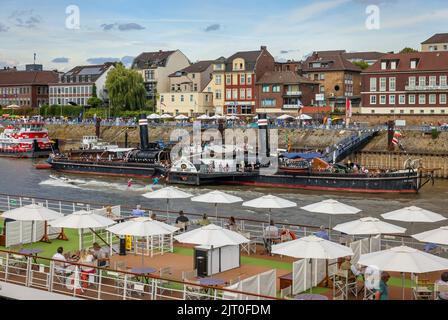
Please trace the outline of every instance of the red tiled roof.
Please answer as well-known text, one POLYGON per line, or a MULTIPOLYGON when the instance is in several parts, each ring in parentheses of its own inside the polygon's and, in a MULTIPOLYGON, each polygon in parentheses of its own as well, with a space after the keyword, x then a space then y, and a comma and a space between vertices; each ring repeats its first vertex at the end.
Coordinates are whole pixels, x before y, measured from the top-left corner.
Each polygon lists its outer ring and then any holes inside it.
POLYGON ((50 83, 58 83, 58 73, 51 71, 19 71, 9 70, 0 72, 0 86, 13 85, 46 85, 50 83))
POLYGON ((385 55, 379 60, 374 64, 365 70, 364 73, 381 72, 390 72, 421 71, 433 71, 448 70, 448 52, 416 52, 414 53, 388 54, 385 55), (394 60, 398 61, 396 69, 394 70, 389 69, 385 70, 381 70, 381 62, 385 60, 389 61, 394 60), (412 59, 417 59, 419 60, 417 64, 416 69, 411 69, 410 64, 412 59))
POLYGON ((349 60, 353 59, 360 60, 377 60, 383 56, 385 55, 385 53, 377 52, 371 51, 373 52, 355 52, 343 53, 342 55, 345 59, 349 60))
POLYGON ((438 33, 421 43, 424 44, 443 43, 448 43, 448 33, 438 33))
POLYGON ((303 72, 314 72, 337 71, 348 71, 361 72, 362 70, 361 68, 355 65, 346 59, 340 54, 334 55, 326 55, 322 56, 316 53, 313 54, 304 61, 302 68, 303 72), (310 64, 314 62, 328 62, 328 67, 322 68, 313 68, 310 64))
POLYGON ((316 84, 318 83, 301 76, 296 73, 292 71, 267 71, 257 83, 258 84, 294 84, 303 83, 316 84))

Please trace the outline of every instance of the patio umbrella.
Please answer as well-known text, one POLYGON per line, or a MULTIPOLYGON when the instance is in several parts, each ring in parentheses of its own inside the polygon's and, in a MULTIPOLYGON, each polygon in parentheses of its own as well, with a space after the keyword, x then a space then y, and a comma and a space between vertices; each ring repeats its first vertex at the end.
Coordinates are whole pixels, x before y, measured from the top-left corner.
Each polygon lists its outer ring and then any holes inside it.
POLYGON ((229 116, 227 116, 226 119, 229 120, 238 120, 239 118, 237 116, 233 115, 229 116))
POLYGON ((444 270, 448 270, 448 259, 443 258, 406 246, 398 246, 400 247, 395 247, 385 250, 362 255, 357 263, 367 266, 374 266, 380 270, 392 272, 399 272, 403 273, 403 299, 404 297, 404 273, 424 273, 444 270))
POLYGON ((267 195, 256 199, 249 201, 243 203, 242 205, 244 206, 256 208, 261 208, 268 209, 269 211, 269 222, 270 220, 271 214, 271 210, 273 209, 277 209, 295 207, 297 206, 297 204, 288 200, 275 196, 271 195, 267 195))
POLYGON ((44 234, 41 241, 46 242, 50 242, 47 233, 47 222, 58 218, 63 217, 63 214, 47 208, 42 205, 33 203, 32 204, 21 207, 4 212, 1 216, 2 218, 15 220, 20 221, 32 221, 31 236, 31 242, 33 242, 34 224, 37 221, 45 221, 45 229, 44 234))
POLYGON ((173 119, 178 120, 187 120, 190 118, 184 115, 179 115, 177 116, 173 119))
MULTIPOLYGON (((153 236, 168 235, 172 234, 180 229, 179 228, 157 221, 147 217, 138 217, 125 222, 114 225, 106 229, 108 231, 119 236, 126 236, 126 235, 138 237, 148 237, 153 236)), ((142 266, 144 263, 144 253, 142 249, 142 266)))
MULTIPOLYGON (((211 251, 215 247, 220 247, 232 245, 238 245, 250 242, 250 240, 246 238, 239 233, 221 227, 214 224, 211 224, 173 237, 178 241, 184 243, 207 246, 211 246, 211 251)), ((213 254, 211 254, 211 264, 213 267, 213 254)))
MULTIPOLYGON (((112 225, 116 223, 115 221, 109 218, 94 213, 90 211, 81 210, 55 220, 49 222, 50 226, 56 227, 72 229, 77 229, 81 231, 81 235, 79 239, 79 247, 82 248, 83 229, 90 229, 93 233, 95 228, 104 228, 112 225)), ((107 242, 100 238, 102 240, 106 243, 107 242)))
POLYGON ((159 115, 154 113, 154 114, 149 115, 147 118, 147 119, 154 120, 159 119, 162 117, 159 115))
POLYGON ((445 217, 437 213, 427 210, 414 206, 408 207, 389 212, 381 215, 384 219, 397 221, 410 222, 410 226, 411 234, 413 233, 413 224, 416 222, 421 222, 430 223, 442 221, 447 219, 445 217))
POLYGON ((144 197, 150 199, 166 199, 166 205, 167 219, 169 219, 169 200, 172 199, 183 199, 192 197, 193 195, 180 190, 180 189, 173 187, 168 187, 161 189, 141 195, 144 197))
MULTIPOLYGON (((335 259, 348 256, 353 256, 353 252, 351 248, 334 242, 329 241, 313 235, 278 244, 272 246, 272 253, 302 259, 324 259, 328 261, 328 259, 335 259)), ((312 278, 312 268, 311 270, 311 280, 312 278)))
POLYGON ((390 234, 400 234, 405 233, 406 229, 386 222, 380 220, 376 218, 369 217, 365 217, 357 220, 337 225, 332 229, 340 232, 351 235, 367 235, 390 234))
POLYGON ((13 104, 11 105, 9 105, 5 107, 3 107, 3 109, 12 110, 16 109, 20 109, 21 107, 17 105, 13 104))
POLYGON ((208 120, 212 119, 206 114, 204 114, 198 117, 196 118, 199 120, 208 120))
POLYGON ((229 204, 234 203, 241 202, 244 200, 241 198, 236 196, 230 195, 220 191, 215 190, 199 196, 193 197, 191 200, 195 202, 212 203, 215 205, 216 219, 218 218, 218 204, 229 204))
POLYGON ((277 120, 286 120, 293 119, 295 118, 289 115, 285 114, 283 115, 278 117, 277 120))
POLYGON ((448 226, 444 226, 437 229, 432 230, 413 235, 411 236, 414 238, 418 240, 423 242, 430 243, 445 245, 448 245, 448 226))
POLYGON ((331 199, 327 199, 329 200, 324 200, 320 202, 301 207, 301 209, 305 210, 309 212, 317 213, 321 213, 330 215, 329 226, 329 232, 331 229, 331 215, 358 214, 361 210, 355 207, 344 204, 338 201, 331 199))
POLYGON ((303 114, 299 116, 295 119, 300 120, 311 120, 312 118, 311 116, 304 114, 303 114))
POLYGON ((162 119, 171 119, 174 117, 169 114, 163 114, 163 115, 159 117, 162 119))

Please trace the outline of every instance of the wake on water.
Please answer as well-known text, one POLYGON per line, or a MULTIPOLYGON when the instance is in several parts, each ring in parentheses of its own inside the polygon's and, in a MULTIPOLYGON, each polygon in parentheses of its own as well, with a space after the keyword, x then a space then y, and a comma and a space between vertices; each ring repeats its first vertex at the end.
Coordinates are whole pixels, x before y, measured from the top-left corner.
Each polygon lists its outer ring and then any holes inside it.
POLYGON ((119 183, 109 182, 94 180, 72 179, 62 180, 51 178, 38 183, 41 185, 53 187, 58 187, 88 190, 101 191, 107 192, 114 191, 120 191, 140 193, 144 193, 154 191, 158 189, 162 188, 162 186, 156 185, 143 185, 135 183, 129 187, 126 183, 119 183))

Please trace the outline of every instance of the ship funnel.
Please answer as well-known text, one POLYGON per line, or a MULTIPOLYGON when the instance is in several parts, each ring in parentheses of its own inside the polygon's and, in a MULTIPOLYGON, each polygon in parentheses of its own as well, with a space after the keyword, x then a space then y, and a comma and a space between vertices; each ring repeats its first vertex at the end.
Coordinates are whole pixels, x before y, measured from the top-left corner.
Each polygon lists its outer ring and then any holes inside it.
POLYGON ((259 114, 258 115, 258 119, 259 141, 259 148, 258 153, 263 156, 270 157, 269 135, 268 130, 268 123, 267 114, 265 113, 261 113, 259 114))
POLYGON ((95 132, 96 136, 99 140, 100 137, 101 118, 100 120, 100 118, 96 118, 95 128, 95 132))
POLYGON ((143 150, 147 150, 149 147, 149 141, 148 122, 147 117, 145 114, 141 114, 140 117, 139 121, 140 133, 140 149, 143 150))

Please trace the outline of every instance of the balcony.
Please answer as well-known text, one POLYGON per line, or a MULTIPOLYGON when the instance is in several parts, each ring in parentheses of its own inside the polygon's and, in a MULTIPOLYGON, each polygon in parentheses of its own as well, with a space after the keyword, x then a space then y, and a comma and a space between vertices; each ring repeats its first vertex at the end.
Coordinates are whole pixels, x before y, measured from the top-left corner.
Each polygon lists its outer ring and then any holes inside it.
POLYGON ((416 85, 406 85, 405 88, 406 91, 431 91, 448 90, 448 85, 422 85, 424 86, 416 85))
POLYGON ((283 109, 299 109, 300 107, 300 105, 296 104, 284 104, 283 107, 283 109))
POLYGON ((302 94, 302 92, 300 91, 286 91, 284 95, 287 96, 301 96, 302 94))

